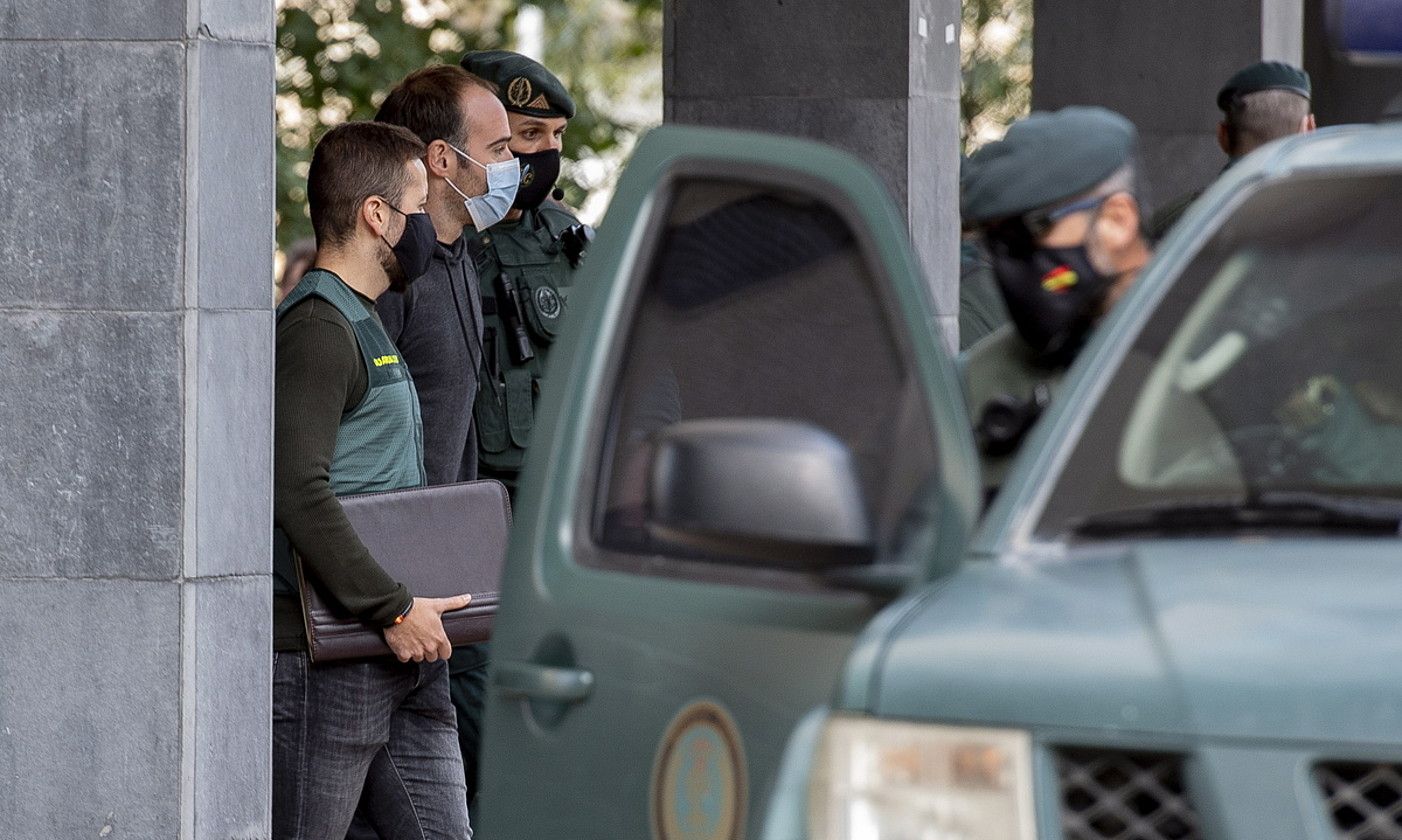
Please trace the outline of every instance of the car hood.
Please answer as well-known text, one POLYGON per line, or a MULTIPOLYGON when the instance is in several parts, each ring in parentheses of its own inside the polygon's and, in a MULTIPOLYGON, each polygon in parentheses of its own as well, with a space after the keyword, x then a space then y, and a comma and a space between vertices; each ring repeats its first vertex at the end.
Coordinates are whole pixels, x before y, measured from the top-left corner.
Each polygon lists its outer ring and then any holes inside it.
POLYGON ((889 636, 873 671, 868 711, 887 717, 1099 730, 1116 729, 1228 738, 1299 739, 1374 743, 1402 741, 1402 555, 1396 540, 1329 540, 1185 540, 1074 549, 1057 562, 971 562, 913 605, 889 636))

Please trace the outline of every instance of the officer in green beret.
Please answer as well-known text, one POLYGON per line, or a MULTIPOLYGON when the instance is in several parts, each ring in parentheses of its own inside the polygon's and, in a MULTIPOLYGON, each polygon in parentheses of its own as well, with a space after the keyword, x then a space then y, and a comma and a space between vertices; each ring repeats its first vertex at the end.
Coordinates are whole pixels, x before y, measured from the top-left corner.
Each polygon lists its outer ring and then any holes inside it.
POLYGON ((514 491, 533 425, 540 380, 552 344, 560 330, 574 274, 593 232, 552 195, 560 169, 563 136, 576 105, 558 78, 537 61, 509 50, 469 52, 461 61, 462 68, 494 85, 506 110, 512 133, 510 149, 520 161, 521 177, 515 200, 499 224, 475 233, 473 241, 484 311, 484 356, 479 391, 474 407, 479 443, 479 470, 481 477, 498 479, 514 491))
POLYGON ((963 219, 980 233, 1011 323, 992 332, 960 356, 966 400, 981 452, 985 489, 991 494, 999 486, 1020 443, 1056 391, 1066 371, 1093 328, 1123 294, 1152 254, 1143 226, 1140 178, 1135 158, 1137 134, 1132 124, 1119 114, 1100 108, 1071 107, 1052 113, 1037 112, 1011 126, 1003 140, 986 145, 971 156, 961 181, 963 219))
MULTIPOLYGON (((1310 77, 1306 71, 1287 63, 1270 61, 1253 64, 1235 73, 1218 93, 1216 101, 1224 116, 1217 126, 1217 142, 1228 158, 1224 171, 1250 152, 1274 140, 1296 134, 1314 131, 1316 124, 1311 105, 1312 90, 1310 77)), ((1185 211, 1205 190, 1198 188, 1170 202, 1156 212, 1150 224, 1150 234, 1156 240, 1162 238, 1177 222, 1185 211)))

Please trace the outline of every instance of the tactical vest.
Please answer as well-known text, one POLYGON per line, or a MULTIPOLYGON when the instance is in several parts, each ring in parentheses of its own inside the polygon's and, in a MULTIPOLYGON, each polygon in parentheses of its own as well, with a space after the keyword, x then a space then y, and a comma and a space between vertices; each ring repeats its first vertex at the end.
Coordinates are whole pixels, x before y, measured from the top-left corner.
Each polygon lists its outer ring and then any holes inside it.
MULTIPOLYGON (((352 290, 332 273, 315 269, 307 273, 276 309, 278 318, 307 297, 316 296, 333 305, 352 326, 367 373, 367 389, 359 404, 342 415, 330 469, 330 487, 336 496, 402 489, 425 485, 422 421, 417 393, 408 370, 382 326, 352 290)), ((284 545, 287 539, 278 528, 275 537, 275 569, 283 579, 281 589, 296 578, 284 545)))
POLYGON ((479 442, 479 468, 481 476, 495 478, 513 488, 533 427, 539 384, 551 346, 559 333, 574 272, 560 241, 561 233, 579 221, 570 213, 552 204, 527 212, 515 223, 504 222, 474 236, 472 250, 481 288, 484 323, 484 358, 474 412, 479 442), (522 362, 519 344, 527 343, 534 357, 522 362), (514 301, 506 292, 504 278, 515 290, 514 301))

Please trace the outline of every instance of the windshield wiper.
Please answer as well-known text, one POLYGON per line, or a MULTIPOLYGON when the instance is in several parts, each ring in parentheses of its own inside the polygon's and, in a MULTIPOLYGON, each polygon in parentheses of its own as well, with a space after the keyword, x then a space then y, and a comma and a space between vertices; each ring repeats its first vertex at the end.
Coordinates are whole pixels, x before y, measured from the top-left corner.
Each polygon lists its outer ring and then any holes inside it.
POLYGON ((1072 522, 1069 532, 1078 537, 1112 537, 1138 534, 1189 535, 1281 530, 1322 531, 1373 536, 1402 536, 1402 498, 1339 495, 1309 491, 1261 491, 1246 499, 1167 503, 1094 514, 1072 522))

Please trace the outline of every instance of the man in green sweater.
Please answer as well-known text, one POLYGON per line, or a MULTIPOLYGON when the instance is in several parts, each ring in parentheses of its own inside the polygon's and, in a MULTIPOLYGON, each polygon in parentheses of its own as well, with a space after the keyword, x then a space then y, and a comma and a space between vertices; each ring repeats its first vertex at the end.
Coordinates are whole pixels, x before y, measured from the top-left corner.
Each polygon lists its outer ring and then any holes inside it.
POLYGON ((383 570, 356 535, 337 500, 338 496, 419 486, 424 483, 422 424, 412 379, 374 311, 376 297, 422 274, 434 247, 434 229, 423 209, 428 195, 423 143, 406 129, 377 123, 351 123, 329 131, 315 149, 308 180, 309 205, 318 250, 316 264, 278 306, 275 388, 274 525, 273 837, 277 840, 343 840, 364 790, 363 812, 384 840, 471 837, 445 661, 451 652, 440 614, 466 606, 470 596, 436 599, 415 597, 383 570), (307 655, 292 552, 337 603, 366 621, 380 626, 395 658, 311 664, 307 655))

